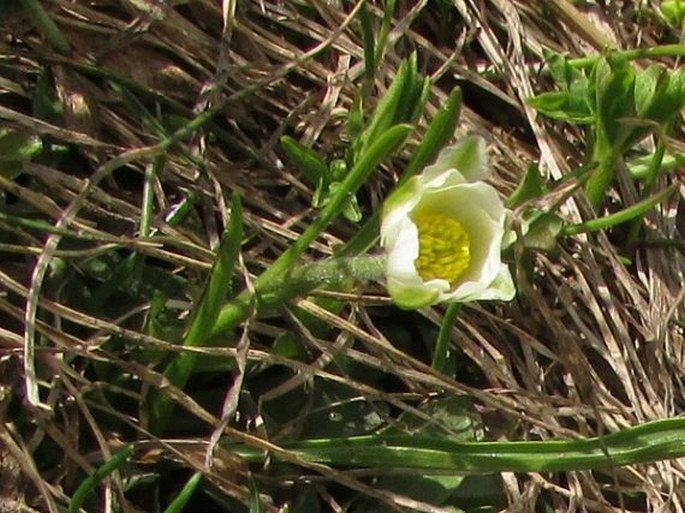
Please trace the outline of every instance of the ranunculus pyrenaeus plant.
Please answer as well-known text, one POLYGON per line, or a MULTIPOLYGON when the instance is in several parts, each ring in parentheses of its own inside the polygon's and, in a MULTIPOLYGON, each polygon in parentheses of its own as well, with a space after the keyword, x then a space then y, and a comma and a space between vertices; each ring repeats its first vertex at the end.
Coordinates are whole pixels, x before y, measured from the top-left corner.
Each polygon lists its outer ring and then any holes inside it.
POLYGON ((470 135, 456 145, 443 149, 434 164, 424 169, 421 174, 413 177, 391 194, 384 204, 381 228, 381 243, 387 253, 386 274, 388 291, 396 304, 403 308, 419 308, 441 302, 466 302, 478 300, 510 300, 515 296, 515 290, 508 267, 501 261, 501 248, 505 227, 506 210, 496 190, 483 181, 489 172, 484 139, 470 135))

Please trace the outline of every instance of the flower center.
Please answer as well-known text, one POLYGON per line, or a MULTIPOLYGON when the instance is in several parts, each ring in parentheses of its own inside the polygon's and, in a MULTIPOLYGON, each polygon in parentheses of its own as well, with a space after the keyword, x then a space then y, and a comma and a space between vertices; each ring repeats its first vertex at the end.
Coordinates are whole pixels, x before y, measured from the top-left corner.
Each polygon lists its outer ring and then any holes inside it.
POLYGON ((416 269, 423 280, 442 279, 454 284, 470 265, 470 239, 469 235, 462 225, 454 219, 442 214, 423 214, 414 219, 419 235, 419 256, 415 261, 416 269))

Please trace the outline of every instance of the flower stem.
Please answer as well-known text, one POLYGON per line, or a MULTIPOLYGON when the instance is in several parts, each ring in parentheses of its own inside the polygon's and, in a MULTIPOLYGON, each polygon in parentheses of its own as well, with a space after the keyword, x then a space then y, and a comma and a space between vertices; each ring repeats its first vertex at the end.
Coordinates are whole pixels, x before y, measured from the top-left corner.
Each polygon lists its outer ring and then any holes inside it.
MULTIPOLYGON (((628 60, 634 60, 646 58, 675 57, 685 57, 685 45, 679 44, 672 44, 643 48, 641 48, 612 52, 616 55, 628 60)), ((603 54, 599 54, 581 58, 569 59, 568 63, 575 68, 591 68, 603 54)))
POLYGON ((328 259, 299 266, 293 273, 290 279, 294 282, 299 281, 306 283, 317 284, 340 281, 350 278, 367 281, 380 279, 384 274, 386 258, 384 255, 362 255, 354 257, 328 259))
POLYGON ((597 213, 605 200, 606 192, 614 178, 617 161, 619 157, 616 153, 612 152, 603 156, 598 159, 598 166, 592 171, 590 176, 586 183, 585 187, 587 196, 590 203, 597 213))
POLYGON ((379 279, 385 274, 385 255, 362 255, 357 257, 335 258, 299 265, 290 272, 255 291, 254 297, 247 290, 222 307, 223 325, 221 330, 214 329, 211 335, 216 336, 226 332, 226 327, 234 328, 248 317, 252 309, 270 305, 281 304, 295 297, 303 295, 320 286, 344 282, 350 280, 370 281, 379 279))

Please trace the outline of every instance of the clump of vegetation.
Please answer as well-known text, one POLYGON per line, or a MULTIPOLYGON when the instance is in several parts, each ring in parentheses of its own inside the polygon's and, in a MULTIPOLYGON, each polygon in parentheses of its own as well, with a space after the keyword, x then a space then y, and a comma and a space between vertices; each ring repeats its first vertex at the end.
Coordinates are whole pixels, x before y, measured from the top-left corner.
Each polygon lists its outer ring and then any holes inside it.
POLYGON ((682 484, 683 383, 681 170, 683 163, 683 5, 676 1, 574 5, 566 1, 500 3, 312 2, 80 2, 23 0, 7 3, 0 46, 0 367, 0 511, 63 511, 291 511, 628 511, 681 510, 685 499, 682 484))

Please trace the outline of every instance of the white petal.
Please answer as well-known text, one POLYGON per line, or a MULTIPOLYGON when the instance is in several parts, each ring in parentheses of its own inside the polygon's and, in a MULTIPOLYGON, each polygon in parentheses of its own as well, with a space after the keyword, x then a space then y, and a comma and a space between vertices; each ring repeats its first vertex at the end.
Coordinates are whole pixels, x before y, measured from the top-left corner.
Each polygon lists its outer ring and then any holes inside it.
POLYGON ((407 217, 394 233, 386 240, 388 244, 386 248, 387 255, 386 272, 387 288, 395 303, 404 308, 418 308, 435 303, 441 294, 449 290, 450 286, 446 280, 433 280, 426 282, 419 276, 414 263, 419 254, 418 231, 416 225, 407 217))
POLYGON ((484 183, 465 184, 449 189, 425 195, 421 202, 413 212, 413 215, 440 213, 453 218, 462 224, 471 237, 471 264, 462 278, 463 282, 472 281, 490 283, 498 273, 499 267, 505 210, 495 189, 484 183))
POLYGON ((485 179, 489 173, 488 161, 486 151, 486 145, 484 139, 478 136, 473 135, 464 137, 455 145, 444 148, 439 154, 434 164, 428 167, 423 171, 423 175, 429 180, 449 169, 457 169, 465 181, 473 182, 485 179))
POLYGON ((441 297, 441 301, 452 302, 465 302, 483 300, 499 300, 508 301, 514 298, 516 293, 516 289, 508 267, 502 263, 498 273, 494 280, 490 284, 470 282, 459 288, 450 294, 445 294, 441 297))

